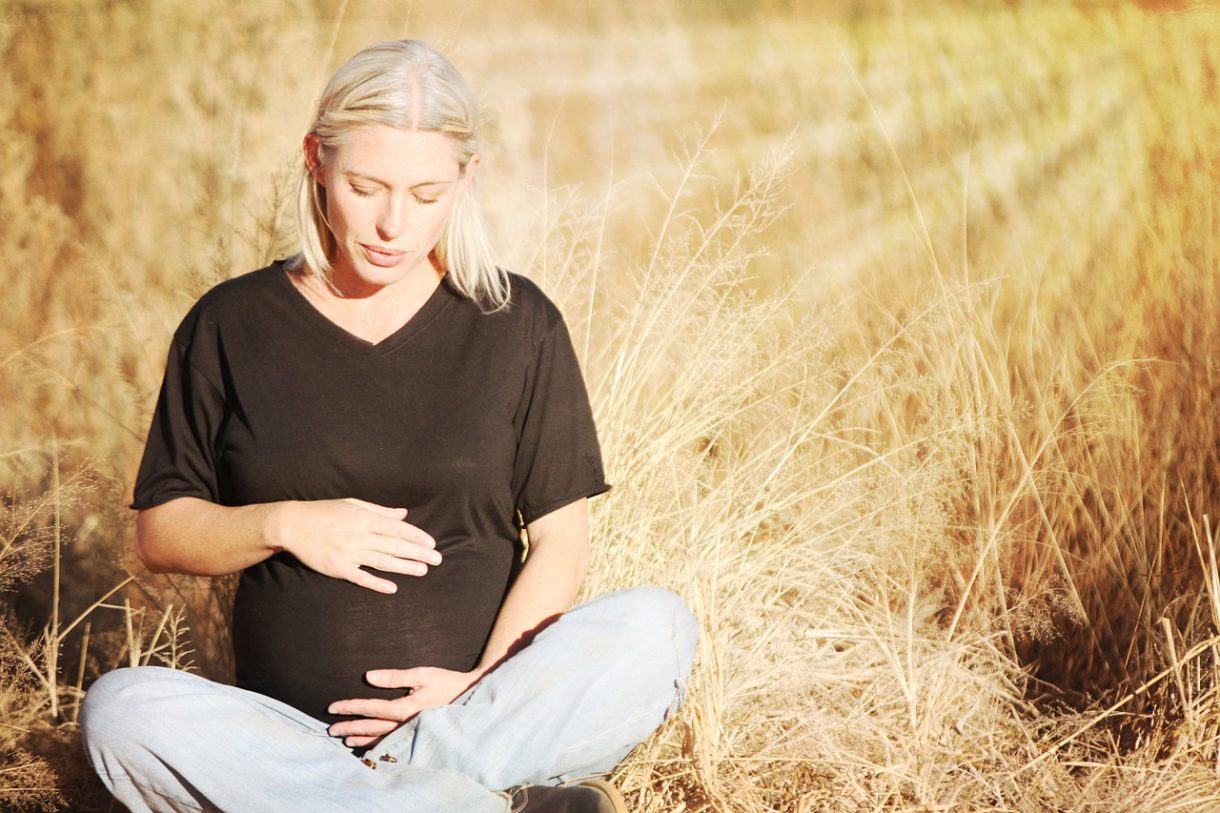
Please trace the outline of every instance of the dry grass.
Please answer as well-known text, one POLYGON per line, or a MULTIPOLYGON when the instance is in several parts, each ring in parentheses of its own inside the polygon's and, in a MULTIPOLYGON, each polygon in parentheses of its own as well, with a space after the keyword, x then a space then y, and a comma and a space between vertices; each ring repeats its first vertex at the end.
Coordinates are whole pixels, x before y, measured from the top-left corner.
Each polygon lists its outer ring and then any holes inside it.
POLYGON ((931 9, 834 4, 760 17, 735 6, 606 7, 589 16, 515 3, 530 19, 513 27, 473 5, 412 16, 371 2, 288 3, 274 14, 234 9, 221 0, 187 3, 129 2, 104 12, 70 3, 0 5, 0 269, 7 298, 0 324, 1 589, 5 598, 0 656, 0 806, 16 809, 106 809, 74 743, 75 706, 92 677, 117 665, 158 659, 223 675, 226 660, 217 594, 187 580, 124 579, 131 520, 123 507, 170 329, 199 290, 281 251, 289 235, 278 206, 305 110, 328 68, 364 41, 409 31, 444 45, 484 94, 496 140, 485 166, 487 201, 511 266, 530 272, 561 302, 583 355, 614 490, 594 503, 597 553, 588 593, 644 582, 670 585, 693 603, 704 630, 690 699, 678 717, 635 753, 617 777, 642 811, 1220 811, 1220 574, 1216 562, 1220 354, 1218 11, 1154 13, 1127 6, 953 4, 931 9))

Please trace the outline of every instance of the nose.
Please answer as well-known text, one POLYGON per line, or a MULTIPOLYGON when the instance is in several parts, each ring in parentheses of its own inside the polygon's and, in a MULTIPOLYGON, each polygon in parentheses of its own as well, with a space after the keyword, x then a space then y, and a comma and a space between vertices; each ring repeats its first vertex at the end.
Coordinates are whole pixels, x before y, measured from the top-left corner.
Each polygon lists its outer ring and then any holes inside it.
POLYGON ((405 220, 405 207, 398 197, 392 195, 387 197, 386 203, 378 215, 376 224, 379 238, 388 241, 392 241, 403 233, 406 227, 405 220))

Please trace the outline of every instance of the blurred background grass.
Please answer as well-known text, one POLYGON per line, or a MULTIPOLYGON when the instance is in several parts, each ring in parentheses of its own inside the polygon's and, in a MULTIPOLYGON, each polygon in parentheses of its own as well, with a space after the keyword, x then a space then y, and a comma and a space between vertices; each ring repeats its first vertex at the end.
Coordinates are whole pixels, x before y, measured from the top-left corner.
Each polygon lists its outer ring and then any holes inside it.
POLYGON ((0 804, 10 809, 107 809, 78 753, 73 720, 80 693, 97 674, 125 663, 167 662, 225 675, 224 591, 131 570, 129 492, 172 327, 207 286, 292 250, 292 225, 283 206, 310 106, 328 74, 360 46, 395 36, 423 37, 448 53, 479 93, 490 127, 480 184, 505 264, 538 278, 564 308, 584 360, 615 491, 594 503, 598 554, 587 592, 644 582, 669 584, 695 605, 705 630, 692 693, 681 715, 635 754, 616 777, 640 810, 1220 810, 1216 645, 1220 592, 1209 514, 1217 503, 1218 234, 1220 11, 1198 4, 906 2, 412 3, 349 0, 0 2, 0 398, 0 573, 4 634, 0 642, 0 804))

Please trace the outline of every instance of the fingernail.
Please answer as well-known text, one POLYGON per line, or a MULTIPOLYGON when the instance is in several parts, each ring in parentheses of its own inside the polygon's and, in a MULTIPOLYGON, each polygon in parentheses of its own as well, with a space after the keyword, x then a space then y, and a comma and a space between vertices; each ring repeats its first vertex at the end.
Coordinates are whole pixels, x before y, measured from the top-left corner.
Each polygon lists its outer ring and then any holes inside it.
POLYGON ((442 557, 440 553, 436 552, 428 559, 432 565, 438 565, 442 562, 442 557))
POLYGON ((328 707, 328 713, 334 714, 339 713, 337 704, 333 704, 328 707))

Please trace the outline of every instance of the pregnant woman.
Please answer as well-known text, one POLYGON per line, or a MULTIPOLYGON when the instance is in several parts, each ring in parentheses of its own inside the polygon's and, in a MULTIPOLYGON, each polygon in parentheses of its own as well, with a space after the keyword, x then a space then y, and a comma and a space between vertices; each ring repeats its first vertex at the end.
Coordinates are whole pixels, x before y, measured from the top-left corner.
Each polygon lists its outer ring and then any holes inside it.
POLYGON ((587 499, 607 490, 586 388, 562 317, 538 286, 496 266, 473 189, 479 163, 478 116, 471 92, 449 61, 421 42, 402 39, 370 47, 341 67, 324 90, 303 147, 299 254, 218 285, 198 300, 176 331, 134 493, 138 555, 153 571, 211 575, 241 572, 233 615, 236 687, 161 667, 119 668, 92 686, 80 715, 84 744, 97 772, 117 799, 133 811, 395 811, 402 813, 534 811, 626 811, 621 794, 601 778, 680 704, 693 659, 697 625, 679 598, 657 588, 624 589, 570 609, 590 560, 587 499))

